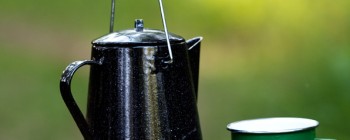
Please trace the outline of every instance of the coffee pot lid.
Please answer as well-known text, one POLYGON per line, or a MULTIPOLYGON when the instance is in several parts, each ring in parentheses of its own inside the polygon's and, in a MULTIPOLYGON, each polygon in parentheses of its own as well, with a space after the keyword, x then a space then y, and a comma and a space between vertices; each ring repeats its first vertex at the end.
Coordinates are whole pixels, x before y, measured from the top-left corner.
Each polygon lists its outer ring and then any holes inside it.
MULTIPOLYGON (((97 39, 92 42, 93 45, 103 46, 118 45, 128 46, 132 46, 157 45, 165 45, 167 44, 167 40, 165 32, 161 30, 148 29, 144 29, 144 27, 143 20, 139 19, 135 20, 135 28, 133 29, 123 30, 118 32, 114 32, 101 37, 97 39)), ((184 38, 180 36, 175 34, 169 33, 169 40, 171 44, 181 43, 182 42, 186 42, 184 38)))

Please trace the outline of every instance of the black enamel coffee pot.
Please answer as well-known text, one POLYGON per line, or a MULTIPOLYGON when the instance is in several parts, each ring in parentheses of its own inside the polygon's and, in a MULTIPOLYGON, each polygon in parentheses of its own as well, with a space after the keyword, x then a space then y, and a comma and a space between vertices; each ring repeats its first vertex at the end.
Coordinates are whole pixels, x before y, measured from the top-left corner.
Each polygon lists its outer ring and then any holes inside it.
POLYGON ((70 64, 64 71, 60 83, 61 94, 69 110, 85 139, 125 139, 142 140, 146 139, 159 140, 163 139, 170 140, 184 139, 193 140, 197 140, 201 139, 201 133, 197 108, 198 75, 199 69, 200 43, 203 38, 199 37, 185 41, 182 37, 170 33, 167 40, 165 32, 160 30, 144 29, 142 20, 137 20, 134 29, 125 30, 108 34, 92 42, 92 53, 91 60, 77 61, 70 64), (80 67, 86 65, 90 65, 90 75, 87 108, 87 114, 85 118, 77 105, 71 93, 71 82, 73 75, 80 67), (170 43, 172 52, 168 50, 167 41, 170 43), (172 60, 168 57, 172 54, 172 60))

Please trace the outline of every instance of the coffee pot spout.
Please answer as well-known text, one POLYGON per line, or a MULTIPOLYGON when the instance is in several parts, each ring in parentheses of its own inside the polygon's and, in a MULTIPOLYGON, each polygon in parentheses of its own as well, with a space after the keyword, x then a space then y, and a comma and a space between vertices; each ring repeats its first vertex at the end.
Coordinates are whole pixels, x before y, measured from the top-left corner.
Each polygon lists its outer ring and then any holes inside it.
POLYGON ((186 41, 187 47, 188 45, 188 50, 192 50, 193 49, 198 48, 198 50, 199 50, 201 42, 203 39, 203 37, 197 37, 190 39, 186 41))
POLYGON ((204 37, 196 37, 192 39, 186 41, 188 48, 189 57, 191 70, 192 78, 196 95, 197 98, 198 94, 198 84, 199 72, 200 54, 201 42, 203 38, 204 37))

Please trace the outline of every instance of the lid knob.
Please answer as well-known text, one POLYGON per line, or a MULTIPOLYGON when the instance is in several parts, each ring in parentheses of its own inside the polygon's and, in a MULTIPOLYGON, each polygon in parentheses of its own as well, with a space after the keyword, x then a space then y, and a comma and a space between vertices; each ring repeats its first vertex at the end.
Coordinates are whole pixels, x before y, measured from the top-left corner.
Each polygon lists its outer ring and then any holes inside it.
POLYGON ((135 22, 135 30, 138 32, 142 32, 144 28, 144 24, 142 19, 136 19, 135 22))

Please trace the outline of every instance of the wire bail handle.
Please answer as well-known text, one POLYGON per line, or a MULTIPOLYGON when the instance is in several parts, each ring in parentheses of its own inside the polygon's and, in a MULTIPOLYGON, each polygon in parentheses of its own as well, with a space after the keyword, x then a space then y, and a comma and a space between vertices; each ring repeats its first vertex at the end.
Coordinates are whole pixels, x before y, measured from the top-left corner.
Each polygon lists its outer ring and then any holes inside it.
MULTIPOLYGON (((163 62, 165 63, 169 63, 169 64, 173 62, 173 56, 170 42, 169 35, 166 22, 164 11, 162 0, 159 0, 160 11, 161 13, 162 22, 166 37, 167 45, 169 53, 170 60, 166 61, 163 62)), ((114 25, 115 11, 115 0, 112 0, 111 9, 110 24, 110 28, 109 32, 112 33, 114 29, 114 25)))

